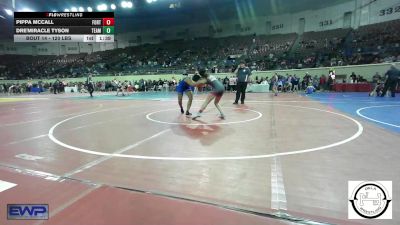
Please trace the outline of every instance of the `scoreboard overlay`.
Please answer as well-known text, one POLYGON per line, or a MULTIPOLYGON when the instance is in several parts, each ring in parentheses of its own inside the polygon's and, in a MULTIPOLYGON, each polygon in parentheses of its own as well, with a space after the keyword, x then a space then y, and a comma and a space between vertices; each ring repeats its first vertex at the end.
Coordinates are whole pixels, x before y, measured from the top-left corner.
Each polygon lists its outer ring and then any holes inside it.
POLYGON ((14 42, 114 42, 114 12, 14 12, 14 42))

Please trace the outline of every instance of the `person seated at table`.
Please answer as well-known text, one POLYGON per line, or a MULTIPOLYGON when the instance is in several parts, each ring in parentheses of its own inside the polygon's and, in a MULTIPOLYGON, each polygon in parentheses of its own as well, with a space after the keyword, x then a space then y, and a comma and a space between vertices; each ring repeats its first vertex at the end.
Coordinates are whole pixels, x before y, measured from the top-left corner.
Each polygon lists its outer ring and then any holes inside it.
POLYGON ((384 82, 382 80, 378 80, 375 87, 373 89, 369 94, 369 96, 373 97, 374 96, 380 96, 382 94, 384 87, 384 82))
POLYGON ((89 90, 85 89, 85 87, 82 87, 79 92, 82 93, 88 93, 88 91, 89 90))
POLYGON ((381 95, 384 89, 384 84, 382 81, 380 84, 379 82, 376 88, 376 94, 377 96, 381 95))
POLYGON ((268 85, 268 80, 264 80, 259 84, 264 85, 268 85))
POLYGON ((311 82, 310 82, 307 87, 305 91, 307 95, 308 94, 313 94, 311 93, 315 92, 315 88, 311 82))
POLYGON ((358 75, 357 79, 357 83, 359 83, 368 82, 366 80, 363 76, 359 75, 358 75))
POLYGON ((293 77, 290 75, 286 80, 284 84, 284 90, 285 92, 289 92, 292 91, 292 85, 293 87, 292 82, 293 77))
POLYGON ((9 87, 8 92, 9 96, 10 95, 16 92, 15 89, 16 91, 16 86, 17 85, 13 84, 9 87))
POLYGON ((281 78, 279 78, 277 83, 277 87, 278 91, 282 91, 283 93, 283 82, 281 78))

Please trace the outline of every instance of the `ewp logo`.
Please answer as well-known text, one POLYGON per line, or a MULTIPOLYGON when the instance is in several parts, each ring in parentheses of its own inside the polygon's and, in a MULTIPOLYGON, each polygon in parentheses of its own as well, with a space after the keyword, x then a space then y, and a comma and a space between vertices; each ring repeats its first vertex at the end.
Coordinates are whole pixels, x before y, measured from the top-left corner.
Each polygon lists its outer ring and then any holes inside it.
POLYGON ((8 204, 7 207, 7 219, 10 220, 47 220, 49 217, 49 208, 48 204, 8 204))

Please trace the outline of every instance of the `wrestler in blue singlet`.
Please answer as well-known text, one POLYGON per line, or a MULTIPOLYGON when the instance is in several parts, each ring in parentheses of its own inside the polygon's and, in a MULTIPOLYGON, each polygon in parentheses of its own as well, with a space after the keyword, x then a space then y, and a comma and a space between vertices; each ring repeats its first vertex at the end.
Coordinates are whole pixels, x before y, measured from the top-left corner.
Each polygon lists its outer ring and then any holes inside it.
POLYGON ((188 91, 194 91, 194 87, 189 85, 186 81, 186 79, 190 79, 191 78, 187 77, 185 78, 179 82, 176 88, 176 91, 180 94, 182 94, 188 91))
POLYGON ((192 78, 188 77, 187 74, 184 74, 185 76, 178 84, 176 88, 176 90, 178 94, 178 103, 182 114, 185 112, 183 108, 182 103, 183 94, 184 94, 185 92, 189 99, 187 103, 186 114, 186 116, 191 116, 192 114, 188 111, 190 110, 193 98, 193 94, 192 91, 194 90, 194 86, 189 85, 191 84, 194 85, 192 78))

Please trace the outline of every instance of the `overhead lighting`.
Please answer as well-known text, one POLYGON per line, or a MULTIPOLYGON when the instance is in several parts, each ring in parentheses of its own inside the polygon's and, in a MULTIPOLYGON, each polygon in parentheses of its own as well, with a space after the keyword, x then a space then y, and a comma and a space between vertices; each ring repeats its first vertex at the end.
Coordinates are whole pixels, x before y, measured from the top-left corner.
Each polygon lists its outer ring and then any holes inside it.
POLYGON ((127 3, 126 5, 127 2, 126 1, 122 1, 120 4, 122 8, 127 8, 127 3))
POLYGON ((150 4, 156 2, 158 0, 146 0, 146 2, 150 4))
POLYGON ((71 12, 77 12, 79 10, 75 7, 71 7, 71 12))
POLYGON ((33 12, 33 10, 29 8, 23 8, 23 9, 19 11, 21 12, 33 12))
POLYGON ((13 15, 13 11, 9 9, 4 9, 4 11, 8 14, 6 15, 12 16, 13 15))
POLYGON ((133 7, 133 3, 130 1, 122 1, 121 3, 121 7, 124 8, 132 8, 133 7))
POLYGON ((84 12, 84 8, 82 7, 80 7, 78 8, 79 12, 84 12))
POLYGON ((97 6, 97 10, 100 11, 106 11, 108 8, 106 4, 101 4, 97 6))
POLYGON ((64 12, 70 12, 70 10, 68 9, 64 9, 64 12))
POLYGON ((91 7, 87 7, 87 10, 88 12, 92 12, 93 10, 91 7))
POLYGON ((116 9, 116 5, 115 4, 111 4, 110 7, 113 11, 114 10, 116 9))
POLYGON ((57 10, 52 10, 52 12, 57 12, 57 10))

